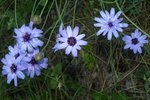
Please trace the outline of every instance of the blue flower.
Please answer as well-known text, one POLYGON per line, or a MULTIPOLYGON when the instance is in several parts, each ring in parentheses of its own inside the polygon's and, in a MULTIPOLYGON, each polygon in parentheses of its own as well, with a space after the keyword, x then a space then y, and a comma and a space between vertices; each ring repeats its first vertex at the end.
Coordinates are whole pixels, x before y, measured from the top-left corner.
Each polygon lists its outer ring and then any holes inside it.
POLYGON ((121 11, 120 11, 115 14, 115 9, 113 8, 112 7, 110 13, 107 11, 100 11, 101 18, 100 16, 100 18, 96 17, 94 19, 97 23, 94 24, 95 27, 99 27, 100 28, 98 32, 97 31, 97 36, 98 36, 103 33, 103 35, 104 37, 107 33, 107 37, 109 41, 110 40, 112 39, 112 35, 116 36, 114 37, 117 38, 119 37, 119 33, 117 32, 123 32, 123 29, 121 28, 128 27, 128 24, 124 23, 122 23, 123 19, 124 18, 119 18, 120 14, 121 16, 121 11))
POLYGON ((14 85, 17 86, 17 78, 24 79, 25 77, 24 73, 21 71, 24 71, 26 68, 26 63, 22 61, 23 57, 24 56, 20 56, 16 58, 17 57, 7 54, 6 53, 5 59, 4 57, 1 61, 4 65, 2 68, 2 75, 7 75, 7 82, 9 85, 11 81, 14 80, 14 85))
POLYGON ((81 46, 87 45, 87 41, 82 40, 85 36, 85 34, 82 34, 78 35, 79 31, 79 27, 77 26, 73 29, 72 30, 71 26, 67 26, 67 27, 66 29, 62 29, 60 28, 59 32, 60 36, 59 34, 56 40, 56 44, 53 49, 55 49, 55 51, 63 49, 65 49, 65 54, 68 55, 71 53, 72 53, 73 57, 77 57, 78 55, 78 54, 77 50, 81 50, 81 46))
POLYGON ((43 31, 39 29, 35 28, 33 30, 33 22, 30 22, 29 26, 22 25, 24 26, 20 27, 22 28, 16 29, 14 31, 16 34, 16 36, 14 36, 16 39, 18 44, 21 49, 22 50, 26 50, 30 52, 31 52, 35 49, 39 47, 43 46, 43 42, 37 38, 42 37, 42 34, 41 34, 43 31))
POLYGON ((35 73, 38 77, 40 75, 41 69, 45 68, 46 69, 48 65, 47 62, 48 64, 48 58, 43 58, 38 61, 37 59, 36 61, 36 56, 39 52, 38 48, 37 50, 33 50, 35 51, 31 53, 28 53, 27 58, 26 56, 23 60, 28 63, 27 67, 28 65, 27 71, 27 75, 31 77, 32 79, 35 75, 35 73))
POLYGON ((62 43, 62 42, 57 39, 63 36, 62 35, 65 30, 63 27, 63 24, 61 24, 59 28, 59 33, 57 33, 56 38, 56 43, 54 47, 53 46, 54 52, 55 52, 59 50, 57 47, 58 46, 62 43))
POLYGON ((20 55, 25 56, 26 55, 26 51, 21 50, 19 46, 18 45, 17 43, 14 47, 10 46, 7 48, 9 49, 9 53, 11 56, 15 56, 15 58, 19 57, 20 55))
POLYGON ((131 48, 129 49, 133 50, 134 54, 138 53, 136 52, 142 53, 142 51, 141 47, 143 47, 145 43, 148 43, 148 40, 146 40, 147 36, 145 35, 141 35, 141 31, 140 33, 138 29, 137 29, 134 31, 135 32, 130 35, 132 36, 126 35, 121 39, 125 42, 126 46, 125 44, 124 49, 126 49, 131 48))

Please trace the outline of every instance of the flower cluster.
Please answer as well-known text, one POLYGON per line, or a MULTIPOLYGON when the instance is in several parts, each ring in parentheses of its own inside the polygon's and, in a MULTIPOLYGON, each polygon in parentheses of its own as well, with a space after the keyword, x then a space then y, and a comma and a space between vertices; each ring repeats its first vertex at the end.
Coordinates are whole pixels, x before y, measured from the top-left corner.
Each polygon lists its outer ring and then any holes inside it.
POLYGON ((20 28, 18 28, 14 29, 15 34, 14 38, 15 37, 17 42, 15 46, 14 47, 10 46, 8 47, 9 53, 4 56, 6 57, 1 60, 4 65, 2 68, 2 75, 6 75, 7 77, 7 82, 9 85, 11 81, 14 80, 14 85, 17 86, 17 78, 22 79, 26 78, 25 77, 25 74, 32 78, 36 75, 37 76, 39 76, 42 68, 47 68, 48 64, 48 59, 41 56, 40 60, 38 56, 38 55, 42 53, 39 52, 39 47, 43 46, 43 43, 40 39, 39 41, 39 37, 42 37, 42 30, 35 28, 33 28, 33 22, 30 22, 29 26, 24 25, 20 28))
MULTIPOLYGON (((112 39, 112 35, 114 35, 115 38, 118 38, 119 36, 119 32, 123 32, 123 28, 128 27, 128 24, 127 23, 123 23, 123 18, 119 18, 119 16, 120 16, 122 12, 120 11, 115 14, 115 9, 113 8, 111 8, 110 13, 107 11, 100 11, 100 16, 101 16, 100 18, 96 17, 94 19, 97 23, 94 24, 95 27, 99 27, 100 28, 98 32, 96 33, 98 37, 101 33, 104 37, 107 33, 107 37, 109 41, 110 40, 112 39)), ((137 28, 134 33, 131 34, 131 36, 126 35, 121 39, 126 42, 125 43, 124 49, 126 49, 131 48, 129 49, 133 50, 134 54, 138 52, 141 53, 142 53, 142 51, 141 46, 142 48, 145 43, 148 43, 148 40, 146 40, 147 36, 146 35, 142 35, 142 34, 137 28)))
POLYGON ((126 49, 131 48, 129 49, 133 50, 134 54, 138 52, 141 53, 142 53, 141 47, 143 47, 143 44, 148 43, 148 40, 146 40, 147 36, 145 35, 141 35, 141 31, 140 33, 138 29, 137 29, 134 31, 135 32, 130 35, 132 36, 126 35, 123 37, 123 41, 125 41, 126 45, 125 44, 124 49, 126 49))
MULTIPOLYGON (((33 79, 34 75, 39 76, 41 72, 41 69, 45 68, 46 69, 48 65, 48 59, 44 58, 44 54, 39 51, 39 48, 43 46, 44 43, 39 39, 42 35, 43 31, 39 29, 33 27, 34 22, 33 24, 32 20, 29 25, 29 26, 24 25, 23 24, 21 28, 18 28, 14 29, 15 34, 14 37, 15 38, 17 42, 15 46, 14 47, 10 46, 8 47, 9 53, 5 55, 5 57, 1 60, 4 65, 2 68, 2 75, 6 75, 7 77, 7 81, 8 85, 13 79, 14 81, 15 86, 17 86, 17 78, 22 79, 24 79, 26 75, 33 79)), ((68 55, 71 53, 73 57, 77 57, 78 55, 78 51, 81 50, 81 46, 83 46, 87 45, 87 41, 83 40, 85 36, 85 34, 79 34, 79 26, 75 26, 72 30, 71 26, 63 27, 62 23, 59 28, 59 32, 56 36, 56 43, 54 47, 53 48, 54 52, 55 52, 59 50, 65 49, 65 54, 68 55)), ((123 23, 123 18, 119 18, 122 12, 120 11, 115 14, 115 10, 116 9, 112 8, 109 13, 108 11, 100 11, 100 19, 98 16, 93 19, 97 22, 93 25, 100 28, 98 32, 96 33, 98 37, 101 33, 104 36, 108 35, 107 36, 107 40, 111 40, 113 35, 116 39, 117 38, 119 37, 119 33, 123 32, 123 28, 129 27, 127 23, 123 23)), ((131 34, 131 36, 127 35, 125 35, 122 39, 125 43, 124 49, 129 49, 133 50, 134 54, 138 52, 142 54, 142 50, 141 47, 143 47, 145 43, 148 43, 148 40, 146 40, 147 36, 142 34, 138 29, 135 29, 134 33, 131 34)))
POLYGON ((87 45, 87 41, 82 40, 85 36, 85 34, 82 34, 78 35, 79 31, 79 27, 77 25, 72 31, 71 26, 67 26, 66 30, 64 27, 64 30, 62 25, 61 23, 59 30, 59 33, 57 35, 56 43, 53 49, 56 51, 63 49, 65 49, 65 54, 67 55, 71 53, 72 53, 73 56, 76 57, 78 56, 77 50, 81 50, 81 46, 86 45, 87 45))
POLYGON ((120 14, 121 16, 121 11, 120 11, 115 14, 115 10, 113 7, 110 12, 110 13, 107 11, 103 12, 105 11, 100 11, 101 18, 95 17, 94 19, 97 23, 94 24, 95 27, 100 27, 101 29, 97 32, 97 36, 101 34, 103 34, 104 37, 107 33, 107 37, 109 41, 110 40, 112 39, 112 35, 116 36, 114 37, 116 38, 120 37, 119 36, 118 32, 123 32, 123 29, 121 28, 128 27, 128 24, 124 23, 120 23, 123 21, 123 18, 119 18, 120 14))

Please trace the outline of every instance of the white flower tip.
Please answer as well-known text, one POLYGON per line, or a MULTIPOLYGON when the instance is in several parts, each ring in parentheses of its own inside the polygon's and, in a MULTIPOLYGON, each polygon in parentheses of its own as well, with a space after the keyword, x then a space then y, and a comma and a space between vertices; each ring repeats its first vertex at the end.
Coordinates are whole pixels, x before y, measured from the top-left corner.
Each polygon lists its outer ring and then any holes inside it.
POLYGON ((126 27, 130 26, 126 23, 122 24, 123 26, 121 27, 126 27))
POLYGON ((71 26, 67 26, 67 30, 72 30, 71 26))
POLYGON ((63 24, 62 22, 59 28, 59 32, 61 32, 63 29, 63 24))
POLYGON ((122 11, 119 11, 116 15, 118 18, 122 13, 122 11))
POLYGON ((19 29, 15 28, 14 31, 15 32, 19 29))
POLYGON ((32 28, 34 23, 32 22, 34 21, 30 21, 29 26, 32 30, 32 28))
POLYGON ((73 57, 77 58, 79 56, 77 55, 73 55, 73 57))
POLYGON ((117 12, 120 14, 122 14, 122 11, 117 12))
POLYGON ((94 20, 97 21, 95 20, 99 17, 95 17, 94 20))
POLYGON ((115 8, 111 8, 110 12, 111 14, 115 14, 115 8))
POLYGON ((125 49, 127 49, 125 45, 124 48, 125 49))
POLYGON ((109 36, 107 37, 109 41, 112 39, 112 36, 109 36))
POLYGON ((94 27, 97 27, 96 23, 95 22, 94 27))
POLYGON ((24 29, 26 26, 24 23, 21 27, 21 29, 24 29))
POLYGON ((137 29, 135 29, 135 33, 139 33, 139 30, 137 29))
POLYGON ((79 31, 79 27, 77 26, 76 25, 74 29, 78 29, 79 31))
POLYGON ((101 34, 97 33, 95 34, 98 36, 101 34))
POLYGON ((73 28, 73 33, 76 34, 78 34, 79 30, 79 27, 77 26, 75 26, 74 30, 73 28))
POLYGON ((100 14, 105 12, 102 10, 101 9, 100 14))
POLYGON ((121 39, 124 41, 125 41, 125 39, 126 35, 121 39))
POLYGON ((87 43, 89 42, 85 41, 85 45, 89 44, 87 43))
POLYGON ((111 8, 111 10, 115 10, 115 8, 111 8))
POLYGON ((132 52, 135 54, 138 52, 134 51, 132 52))
POLYGON ((111 38, 108 38, 109 41, 111 41, 111 38))

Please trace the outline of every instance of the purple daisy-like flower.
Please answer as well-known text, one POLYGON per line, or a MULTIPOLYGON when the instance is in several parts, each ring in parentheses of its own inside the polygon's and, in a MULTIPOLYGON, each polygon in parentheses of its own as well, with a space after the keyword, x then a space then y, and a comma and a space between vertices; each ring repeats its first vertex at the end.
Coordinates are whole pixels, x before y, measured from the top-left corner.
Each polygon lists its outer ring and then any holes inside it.
POLYGON ((128 27, 128 24, 124 23, 122 23, 123 19, 124 18, 119 18, 120 14, 121 16, 121 11, 120 11, 115 14, 115 9, 113 8, 111 8, 110 13, 107 11, 100 11, 101 18, 100 16, 100 18, 96 17, 94 19, 97 23, 94 24, 95 27, 99 27, 101 29, 97 32, 97 36, 99 36, 101 33, 104 37, 107 33, 107 37, 109 41, 110 40, 112 39, 112 35, 114 35, 116 39, 117 38, 119 37, 119 33, 117 32, 123 32, 123 29, 121 28, 128 27))
POLYGON ((56 45, 54 47, 55 50, 65 49, 66 47, 65 54, 69 55, 68 54, 72 53, 73 56, 76 57, 78 56, 77 51, 77 50, 81 50, 81 46, 86 45, 87 45, 87 41, 82 40, 85 36, 85 34, 78 35, 79 31, 79 27, 77 25, 72 31, 71 26, 67 26, 67 28, 62 30, 59 32, 60 36, 61 37, 58 37, 56 41, 57 41, 56 45))
POLYGON ((41 72, 41 69, 45 68, 46 69, 48 65, 47 62, 48 64, 48 58, 43 58, 39 60, 36 59, 36 56, 39 52, 38 48, 37 50, 34 50, 34 52, 28 54, 27 57, 26 56, 23 60, 28 63, 27 67, 28 65, 27 70, 27 75, 31 77, 32 79, 35 75, 38 76, 39 76, 41 72))
POLYGON ((4 65, 2 68, 2 75, 7 75, 7 82, 9 85, 11 81, 14 80, 14 85, 17 86, 17 78, 24 79, 25 77, 24 73, 21 71, 24 71, 26 68, 26 63, 22 61, 23 57, 24 56, 20 56, 16 58, 17 57, 7 54, 6 53, 5 59, 4 57, 1 61, 4 65))
POLYGON ((22 28, 16 29, 14 31, 16 35, 17 36, 14 36, 16 39, 19 46, 21 50, 26 50, 30 52, 31 52, 38 47, 39 47, 43 46, 43 42, 37 38, 42 37, 42 34, 41 34, 43 31, 39 29, 35 28, 33 28, 33 22, 30 22, 29 26, 22 25, 24 26, 20 27, 22 28))
POLYGON ((62 42, 57 39, 63 36, 61 35, 62 33, 62 31, 66 30, 63 28, 63 24, 61 24, 59 28, 59 33, 57 33, 56 38, 56 43, 54 47, 53 46, 54 52, 55 52, 59 50, 59 49, 56 47, 62 43, 62 42))
POLYGON ((8 47, 9 51, 9 53, 10 55, 15 57, 16 58, 20 56, 20 55, 25 56, 26 55, 26 51, 21 50, 19 46, 18 45, 17 43, 14 47, 10 46, 8 47))
POLYGON ((121 39, 125 42, 126 46, 125 44, 124 49, 126 49, 131 48, 129 49, 133 50, 134 54, 138 53, 136 52, 142 53, 142 51, 141 47, 143 47, 145 43, 148 43, 148 40, 146 40, 147 36, 146 35, 142 35, 141 31, 140 33, 138 29, 137 29, 134 31, 135 32, 130 35, 132 36, 126 35, 121 39))

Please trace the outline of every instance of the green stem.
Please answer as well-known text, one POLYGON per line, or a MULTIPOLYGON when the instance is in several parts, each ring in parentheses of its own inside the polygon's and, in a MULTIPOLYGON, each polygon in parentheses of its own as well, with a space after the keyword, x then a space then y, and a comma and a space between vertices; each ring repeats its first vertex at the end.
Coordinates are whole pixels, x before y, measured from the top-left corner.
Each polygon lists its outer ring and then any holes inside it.
POLYGON ((37 0, 35 0, 32 10, 30 19, 30 21, 32 17, 34 12, 35 7, 37 0))
POLYGON ((120 11, 122 11, 122 15, 133 25, 143 33, 149 37, 150 37, 150 35, 148 34, 137 25, 129 18, 127 17, 120 7, 117 1, 118 0, 115 0, 117 6, 120 11))
POLYGON ((16 10, 16 6, 17 0, 15 0, 15 22, 18 29, 17 17, 16 10))
MULTIPOLYGON (((46 44, 41 51, 43 51, 48 45, 50 41, 52 34, 53 33, 55 28, 56 28, 57 25, 60 20, 61 19, 58 19, 53 28, 48 39, 48 40, 46 44)), ((60 16, 60 18, 63 14, 64 13, 67 2, 67 0, 66 1, 64 7, 60 16)), ((46 34, 49 30, 50 28, 44 33, 46 34)))
POLYGON ((50 12, 54 3, 54 0, 53 1, 50 7, 49 8, 48 12, 43 25, 42 28, 43 29, 44 28, 48 18, 50 12))
POLYGON ((58 15, 60 21, 62 22, 62 17, 61 19, 60 13, 57 2, 57 0, 55 0, 55 4, 58 15))
POLYGON ((39 1, 33 12, 33 16, 35 14, 36 10, 37 10, 39 5, 40 5, 40 1, 39 1))
POLYGON ((45 2, 47 3, 45 3, 43 8, 40 14, 40 18, 41 17, 47 4, 48 2, 48 0, 45 2))
POLYGON ((46 44, 41 51, 42 52, 48 45, 50 41, 52 34, 54 31, 54 30, 56 27, 59 21, 58 19, 54 26, 51 32, 47 42, 46 44))
POLYGON ((72 27, 74 27, 75 15, 77 2, 78 0, 75 1, 75 2, 73 14, 73 18, 72 27))

